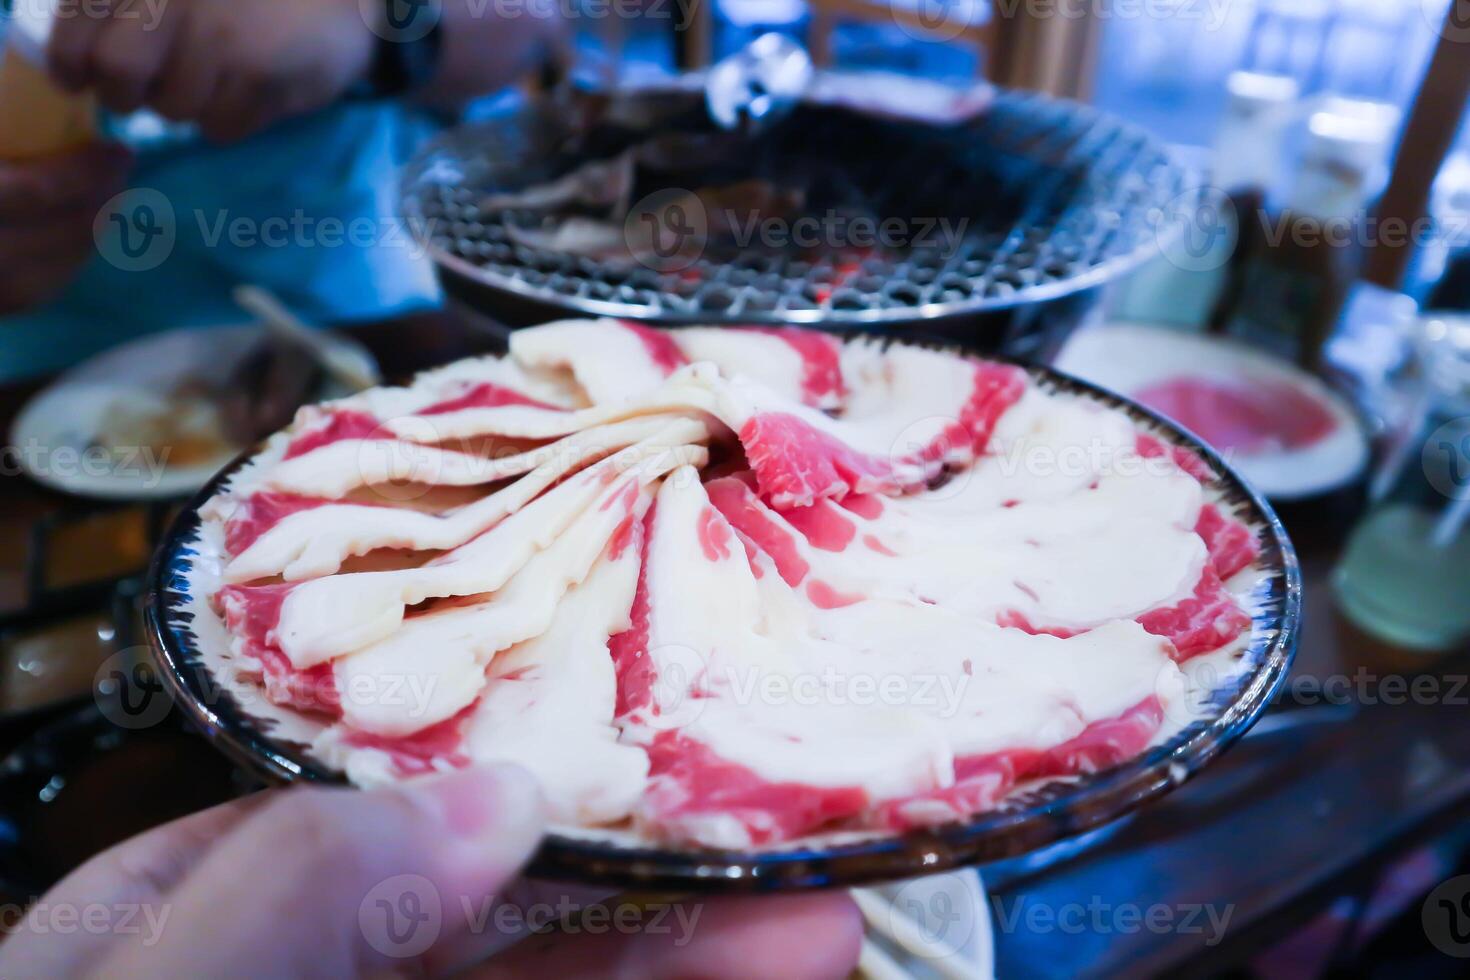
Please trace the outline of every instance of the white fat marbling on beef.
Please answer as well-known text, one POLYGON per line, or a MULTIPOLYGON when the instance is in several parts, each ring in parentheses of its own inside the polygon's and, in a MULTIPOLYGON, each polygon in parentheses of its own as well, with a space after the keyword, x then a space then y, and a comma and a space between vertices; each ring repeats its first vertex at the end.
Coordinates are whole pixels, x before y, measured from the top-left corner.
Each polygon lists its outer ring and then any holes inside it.
POLYGON ((668 372, 651 353, 648 345, 634 329, 614 320, 570 320, 546 324, 534 330, 522 330, 511 335, 510 348, 513 359, 526 367, 544 371, 568 369, 593 405, 616 402, 656 387, 663 382, 668 372))
MULTIPOLYGON (((1170 460, 1139 455, 1139 431, 1126 415, 1084 398, 1046 392, 1013 369, 915 348, 769 331, 696 329, 668 335, 612 321, 566 322, 515 333, 509 358, 473 360, 306 411, 204 509, 215 593, 225 585, 281 603, 275 626, 263 635, 277 671, 327 671, 341 704, 304 724, 317 755, 367 785, 478 761, 513 760, 539 776, 556 819, 579 826, 621 824, 650 839, 744 848, 885 819, 925 822, 969 813, 949 796, 992 760, 1054 774, 1118 761, 1105 752, 1119 725, 1133 726, 1130 754, 1174 707, 1184 686, 1172 637, 1235 608, 1253 585, 1245 571, 1222 593, 1199 521, 1208 499, 1199 482, 1170 460), (401 482, 424 491, 405 502, 374 489, 401 482)), ((267 656, 234 637, 222 668, 249 679, 267 656)), ((1238 634, 1211 641, 1225 666, 1242 641, 1238 634)))
POLYGON ((632 811, 643 791, 649 765, 646 755, 635 746, 619 742, 619 731, 612 723, 616 694, 616 675, 607 649, 609 637, 627 628, 640 562, 638 549, 625 545, 618 555, 599 562, 585 580, 567 593, 545 633, 511 647, 495 658, 484 693, 469 720, 465 734, 467 753, 476 760, 514 762, 532 772, 541 784, 551 818, 565 823, 596 824, 618 820, 632 811))
POLYGON ((429 599, 476 595, 496 591, 538 551, 552 545, 585 510, 607 511, 633 487, 653 482, 687 458, 703 459, 703 449, 691 446, 664 448, 651 455, 615 456, 575 475, 477 538, 419 568, 338 575, 300 583, 285 599, 276 633, 281 648, 296 668, 305 668, 360 649, 393 634, 402 623, 406 608, 429 599))
POLYGON ((842 592, 930 602, 980 619, 992 620, 1007 608, 1021 611, 1033 622, 1059 627, 1084 628, 1134 616, 1181 600, 1193 591, 1206 559, 1205 547, 1192 528, 1200 507, 1200 487, 1193 479, 1179 473, 1149 478, 1109 474, 1098 478, 1097 488, 1054 499, 1027 499, 957 522, 941 500, 931 513, 926 494, 883 502, 883 512, 871 521, 853 513, 845 516, 856 525, 855 541, 840 553, 824 551, 799 542, 813 569, 812 575, 842 592), (869 538, 881 543, 881 553, 861 546, 869 538))
MULTIPOLYGON (((653 387, 636 389, 630 384, 622 397, 575 412, 550 411, 526 406, 474 408, 433 417, 433 429, 426 429, 421 419, 406 416, 386 422, 384 427, 402 439, 435 443, 489 436, 554 439, 587 427, 655 413, 709 414, 738 434, 755 415, 770 414, 789 415, 857 452, 878 457, 907 472, 909 481, 922 481, 935 467, 906 462, 905 455, 934 441, 963 416, 975 385, 973 364, 929 351, 892 347, 887 355, 875 343, 853 342, 842 356, 844 373, 850 361, 866 388, 855 389, 840 419, 785 396, 750 375, 722 372, 713 362, 698 362, 678 368, 653 387)), ((936 461, 967 462, 974 454, 974 447, 955 442, 936 461)))
POLYGON ((558 479, 592 461, 635 444, 646 447, 694 444, 708 437, 706 429, 698 420, 653 416, 588 429, 516 457, 524 462, 526 474, 510 485, 444 515, 420 513, 405 507, 386 508, 345 504, 321 506, 291 514, 267 530, 226 568, 227 581, 244 582, 280 574, 287 582, 335 574, 347 557, 364 555, 376 549, 393 548, 434 551, 455 548, 527 505, 558 479))
MULTIPOLYGON (((648 592, 655 597, 650 618, 648 653, 659 679, 654 698, 659 714, 643 713, 632 729, 646 737, 679 720, 681 732, 710 746, 723 758, 755 769, 768 779, 826 786, 860 786, 876 799, 923 791, 943 784, 952 765, 952 752, 937 725, 925 715, 874 704, 826 704, 805 697, 794 682, 809 675, 820 659, 808 647, 824 645, 806 631, 779 628, 767 615, 760 588, 742 548, 732 535, 713 561, 706 552, 707 522, 722 522, 697 480, 676 478, 665 482, 658 495, 647 559, 648 592), (715 605, 691 599, 704 594, 723 597, 715 605)), ((841 651, 828 650, 822 659, 835 660, 841 651)))
MULTIPOLYGON (((844 376, 852 380, 839 435, 852 446, 870 452, 899 456, 930 444, 962 415, 975 383, 973 363, 937 351, 858 340, 844 346, 841 359, 844 376)), ((971 446, 955 443, 947 445, 942 459, 965 462, 972 458, 971 446)))
POLYGON ((854 675, 881 671, 898 651, 905 661, 906 678, 919 679, 898 689, 907 705, 935 718, 957 757, 1021 748, 1044 748, 1077 736, 1089 723, 1115 717, 1149 696, 1176 690, 1169 680, 1180 672, 1169 656, 1167 642, 1149 634, 1135 622, 1119 620, 1067 639, 1033 635, 954 614, 939 606, 877 601, 815 612, 814 625, 833 646, 852 653, 845 664, 833 666, 854 675))
POLYGON ((680 330, 675 337, 679 349, 690 362, 714 362, 727 377, 739 375, 752 379, 791 402, 829 411, 840 409, 846 399, 841 370, 841 344, 836 338, 818 332, 793 329, 769 330, 696 327, 680 330))
POLYGON ((631 487, 637 493, 626 507, 588 507, 567 529, 536 551, 499 590, 462 606, 455 604, 414 616, 380 640, 332 661, 346 724, 358 730, 386 736, 408 735, 447 719, 474 702, 486 684, 485 670, 493 654, 546 632, 564 592, 583 580, 627 516, 646 508, 647 498, 633 476, 612 485, 616 491, 606 499, 616 501, 631 487), (389 678, 402 696, 387 697, 389 678))
POLYGON ((591 427, 643 416, 667 413, 686 415, 702 413, 715 414, 720 409, 715 389, 719 372, 712 364, 681 367, 664 382, 624 398, 574 411, 563 411, 516 405, 485 408, 469 408, 433 416, 431 428, 426 428, 420 418, 408 416, 387 420, 383 426, 398 439, 427 443, 452 442, 490 436, 526 439, 557 439, 591 427))

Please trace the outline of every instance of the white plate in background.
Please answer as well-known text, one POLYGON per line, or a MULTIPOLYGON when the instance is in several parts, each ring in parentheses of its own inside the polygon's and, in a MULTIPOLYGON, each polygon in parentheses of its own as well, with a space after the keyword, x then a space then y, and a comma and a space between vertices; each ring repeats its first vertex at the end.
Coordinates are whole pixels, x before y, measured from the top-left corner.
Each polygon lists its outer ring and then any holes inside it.
POLYGON ((1252 379, 1291 386, 1325 408, 1337 423, 1333 431, 1318 441, 1294 448, 1246 451, 1214 446, 1236 471, 1269 499, 1282 501, 1299 500, 1340 489, 1364 474, 1370 458, 1369 442, 1361 420, 1350 404, 1316 376, 1286 361, 1232 339, 1185 332, 1173 328, 1131 323, 1110 323, 1078 331, 1067 343, 1053 365, 1059 370, 1110 389, 1134 400, 1140 390, 1184 375, 1247 386, 1252 379))
MULTIPOLYGON (((23 470, 43 485, 72 494, 114 500, 172 499, 194 492, 242 450, 222 442, 218 453, 188 465, 169 465, 166 456, 151 447, 104 448, 96 443, 108 415, 120 404, 166 406, 166 395, 189 378, 211 385, 225 385, 235 367, 265 333, 261 324, 249 323, 214 328, 182 329, 148 335, 104 352, 67 371, 25 405, 12 426, 9 440, 23 470)), ((341 342, 373 373, 377 368, 370 354, 358 343, 345 339, 341 342)), ((347 392, 331 390, 330 381, 322 394, 330 398, 347 392)))

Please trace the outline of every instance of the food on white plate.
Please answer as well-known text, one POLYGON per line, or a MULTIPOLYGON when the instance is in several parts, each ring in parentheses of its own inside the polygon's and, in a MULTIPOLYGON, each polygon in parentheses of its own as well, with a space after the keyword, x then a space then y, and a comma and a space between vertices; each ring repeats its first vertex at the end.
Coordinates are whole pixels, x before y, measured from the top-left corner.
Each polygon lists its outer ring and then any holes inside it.
POLYGON ((1233 340, 1190 334, 1171 328, 1119 323, 1081 331, 1068 342, 1056 365, 1063 370, 1110 388, 1180 423, 1225 456, 1232 467, 1268 497, 1285 501, 1320 496, 1343 488, 1366 473, 1370 447, 1363 426, 1349 404, 1318 378, 1284 360, 1233 340))
POLYGON ((217 465, 239 451, 240 445, 232 442, 227 433, 216 395, 209 385, 195 378, 185 377, 168 390, 129 389, 109 403, 90 444, 111 453, 126 453, 138 449, 173 466, 217 465))
POLYGON ((251 345, 223 380, 187 374, 165 388, 131 387, 114 399, 102 414, 92 444, 113 453, 141 449, 175 467, 216 465, 289 423, 298 408, 321 389, 325 374, 308 352, 274 334, 267 334, 251 345))
POLYGON ((817 833, 893 831, 961 819, 994 807, 1026 782, 1098 771, 1139 753, 1180 723, 1181 663, 1207 655, 1230 663, 1247 638, 1257 539, 1210 490, 1208 465, 1094 398, 1045 388, 1019 368, 939 351, 793 329, 653 329, 610 320, 559 322, 513 334, 508 357, 463 361, 394 387, 304 409, 206 504, 194 575, 203 615, 227 636, 211 669, 259 694, 259 706, 357 784, 370 785, 475 762, 510 759, 536 774, 562 826, 624 830, 650 842, 721 847, 773 846, 817 833))

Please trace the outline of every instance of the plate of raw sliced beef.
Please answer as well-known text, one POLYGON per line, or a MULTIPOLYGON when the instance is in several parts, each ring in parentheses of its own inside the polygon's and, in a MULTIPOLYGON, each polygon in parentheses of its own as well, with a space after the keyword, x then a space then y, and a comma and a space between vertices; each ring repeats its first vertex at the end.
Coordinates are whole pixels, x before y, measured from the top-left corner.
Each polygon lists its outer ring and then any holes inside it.
POLYGON ((1246 731, 1283 680, 1295 645, 1301 583, 1291 546, 1270 508, 1199 442, 1129 401, 1048 369, 975 358, 948 348, 794 329, 654 328, 613 320, 574 320, 515 332, 504 355, 472 359, 300 412, 293 423, 224 470, 179 517, 156 561, 148 621, 161 668, 180 703, 225 752, 265 776, 374 785, 482 762, 516 762, 539 779, 555 824, 531 873, 610 884, 713 890, 796 888, 890 880, 1019 854, 1117 818, 1184 781, 1246 731))

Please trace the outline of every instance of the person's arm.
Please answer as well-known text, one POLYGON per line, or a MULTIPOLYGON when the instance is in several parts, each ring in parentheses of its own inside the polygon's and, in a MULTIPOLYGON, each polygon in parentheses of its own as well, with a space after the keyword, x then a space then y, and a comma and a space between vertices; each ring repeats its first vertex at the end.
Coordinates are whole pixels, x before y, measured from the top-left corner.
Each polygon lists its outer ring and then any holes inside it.
POLYGON ((564 5, 553 0, 502 0, 498 3, 485 0, 443 0, 441 49, 438 70, 422 96, 439 104, 455 104, 516 82, 537 69, 567 42, 567 25, 559 12, 564 5))
POLYGON ((93 227, 100 207, 123 189, 132 158, 126 149, 115 144, 99 143, 31 162, 0 161, 0 315, 24 311, 59 294, 94 252, 93 227))
POLYGON ((58 83, 71 90, 92 88, 104 107, 123 114, 147 106, 176 121, 198 121, 207 137, 218 140, 239 139, 283 118, 315 110, 344 97, 370 75, 379 39, 418 37, 437 21, 440 32, 437 70, 422 94, 439 102, 470 97, 509 84, 534 65, 559 33, 558 6, 545 0, 505 3, 465 0, 389 0, 172 0, 156 7, 133 4, 82 6, 54 23, 48 51, 49 68, 58 83))

